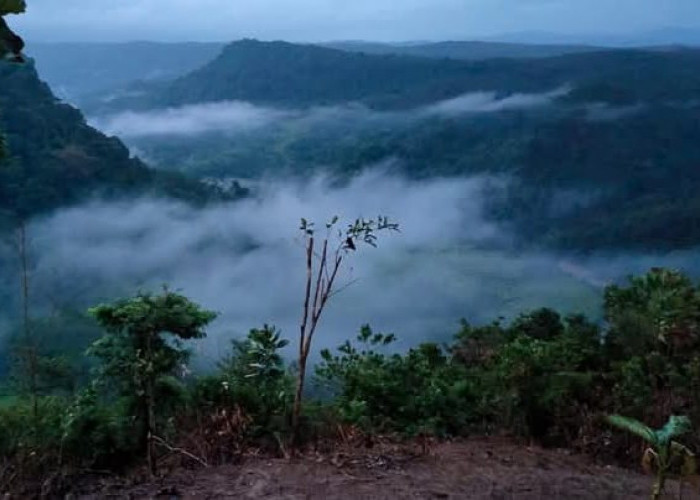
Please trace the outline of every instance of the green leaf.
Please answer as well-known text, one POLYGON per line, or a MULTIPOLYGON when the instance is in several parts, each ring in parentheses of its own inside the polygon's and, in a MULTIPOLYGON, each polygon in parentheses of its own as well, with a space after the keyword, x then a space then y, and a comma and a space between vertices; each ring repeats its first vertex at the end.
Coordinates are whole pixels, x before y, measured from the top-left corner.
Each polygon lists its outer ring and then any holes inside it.
POLYGON ((674 438, 679 437, 690 432, 692 428, 692 425, 689 418, 685 416, 671 416, 663 428, 656 432, 657 437, 661 443, 666 444, 674 438))
POLYGON ((610 415, 606 417, 607 422, 614 426, 632 433, 642 438, 649 443, 653 445, 658 445, 658 439, 656 433, 651 428, 639 421, 634 419, 618 415, 610 415))

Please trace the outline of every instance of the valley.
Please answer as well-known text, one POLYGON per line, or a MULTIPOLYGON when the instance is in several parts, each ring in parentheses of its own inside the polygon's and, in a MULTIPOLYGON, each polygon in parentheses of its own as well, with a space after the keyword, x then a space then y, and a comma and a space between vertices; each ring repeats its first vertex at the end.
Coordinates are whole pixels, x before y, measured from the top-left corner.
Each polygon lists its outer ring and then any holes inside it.
MULTIPOLYGON (((343 42, 266 41, 248 37, 229 42, 28 42, 22 47, 6 35, 0 39, 0 353, 0 493, 25 498, 57 495, 161 497, 356 498, 640 498, 652 483, 637 472, 639 442, 622 429, 651 441, 673 435, 674 473, 690 468, 689 451, 700 446, 698 385, 700 356, 700 48, 691 44, 519 43, 499 41, 343 42), (611 414, 629 415, 660 430, 614 424, 611 414)), ((0 2, 0 17, 24 12, 24 1, 0 2)))

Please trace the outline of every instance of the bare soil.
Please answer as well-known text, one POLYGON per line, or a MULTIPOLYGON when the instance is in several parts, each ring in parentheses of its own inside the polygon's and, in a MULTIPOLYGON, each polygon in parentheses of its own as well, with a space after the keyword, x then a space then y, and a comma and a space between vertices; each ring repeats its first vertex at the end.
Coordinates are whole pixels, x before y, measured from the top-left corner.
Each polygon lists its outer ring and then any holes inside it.
MULTIPOLYGON (((388 449, 382 446, 369 449, 351 449, 323 455, 313 454, 293 459, 272 459, 260 457, 247 457, 238 465, 192 469, 177 468, 160 479, 129 485, 120 481, 94 479, 83 488, 84 493, 71 498, 100 499, 112 498, 215 499, 390 499, 598 499, 640 499, 649 497, 651 478, 636 472, 609 466, 596 465, 588 458, 563 451, 520 446, 501 439, 478 439, 469 441, 435 444, 425 453, 418 446, 388 449)), ((685 484, 682 499, 700 499, 700 492, 685 484)), ((671 481, 667 489, 667 498, 678 498, 679 484, 671 481)))

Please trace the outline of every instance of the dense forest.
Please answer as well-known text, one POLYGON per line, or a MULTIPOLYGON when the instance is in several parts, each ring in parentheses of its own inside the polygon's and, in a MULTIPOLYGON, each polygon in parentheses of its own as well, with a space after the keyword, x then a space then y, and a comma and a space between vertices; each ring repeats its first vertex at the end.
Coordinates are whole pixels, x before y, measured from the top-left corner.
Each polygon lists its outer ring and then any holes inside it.
POLYGON ((137 196, 141 194, 162 194, 201 203, 222 195, 213 189, 179 174, 152 170, 139 160, 131 156, 127 148, 116 138, 108 138, 87 124, 79 110, 57 100, 47 85, 40 80, 33 65, 2 62, 0 66, 0 129, 3 133, 9 157, 0 172, 0 208, 4 213, 24 218, 62 206, 70 205, 97 195, 110 196, 137 196))
MULTIPOLYGON (((264 125, 178 134, 176 141, 167 131, 142 135, 124 130, 126 141, 162 168, 174 168, 197 176, 259 178, 269 174, 308 175, 328 170, 342 177, 382 163, 412 178, 483 176, 509 180, 489 194, 488 210, 492 218, 522 236, 519 244, 581 250, 600 248, 669 249, 694 247, 700 240, 697 197, 700 126, 697 113, 700 96, 700 51, 691 49, 598 51, 536 59, 500 59, 469 61, 352 53, 319 47, 247 40, 230 44, 214 61, 191 73, 131 99, 110 101, 112 109, 145 109, 144 118, 162 108, 197 105, 223 101, 242 101, 259 106, 248 112, 252 123, 273 116, 264 125), (601 216, 614 211, 615 217, 601 216)), ((138 122, 139 114, 123 120, 138 122)))
MULTIPOLYGON (((0 493, 26 498, 74 495, 84 477, 126 475, 141 470, 152 477, 177 467, 191 469, 238 462, 246 456, 316 458, 342 444, 369 450, 380 442, 413 443, 491 435, 584 453, 604 463, 637 464, 641 438, 649 444, 643 463, 657 475, 653 498, 659 498, 668 475, 697 478, 694 450, 700 445, 700 286, 692 275, 661 267, 611 283, 582 278, 600 303, 599 316, 560 312, 548 306, 486 321, 460 320, 458 331, 425 331, 419 343, 399 344, 402 332, 384 332, 364 323, 355 339, 338 339, 337 347, 318 349, 335 336, 325 314, 357 281, 342 273, 371 257, 365 252, 382 252, 386 259, 375 261, 382 309, 394 309, 397 291, 387 284, 397 274, 398 291, 427 302, 429 265, 439 258, 456 267, 442 274, 438 300, 449 301, 449 293, 464 293, 453 256, 504 244, 499 240, 461 238, 478 227, 452 228, 458 216, 441 220, 437 208, 449 182, 434 188, 434 179, 484 179, 485 218, 514 237, 511 255, 541 247, 567 252, 692 249, 700 242, 700 50, 598 50, 536 47, 513 58, 439 57, 428 54, 369 54, 316 46, 246 40, 227 45, 217 58, 175 80, 135 83, 140 92, 105 101, 98 94, 87 109, 93 119, 117 112, 132 117, 195 106, 228 106, 240 100, 253 117, 267 113, 260 127, 173 136, 163 133, 128 139, 159 166, 155 170, 132 154, 122 141, 92 128, 78 109, 58 100, 14 38, 0 38, 0 271, 6 281, 0 293, 0 493), (228 178, 310 178, 322 172, 334 175, 328 191, 376 164, 433 192, 434 198, 405 211, 422 212, 413 228, 382 215, 301 219, 293 246, 302 278, 297 299, 292 261, 274 262, 269 257, 289 256, 281 213, 314 208, 309 190, 277 193, 281 210, 266 215, 268 199, 257 197, 237 213, 249 192, 228 178), (212 360, 199 348, 224 314, 178 290, 127 273, 143 259, 157 279, 168 277, 193 254, 202 258, 186 269, 190 283, 206 288, 227 267, 247 268, 248 274, 224 275, 223 282, 246 277, 245 292, 224 299, 265 310, 276 293, 291 295, 301 319, 291 336, 273 323, 253 325, 243 338, 226 333, 212 360), (34 235, 50 252, 78 253, 52 263, 78 263, 76 268, 44 270, 30 239, 34 235), (402 248, 384 242, 389 235, 409 240, 407 254, 427 253, 423 261, 403 260, 402 248), (416 261, 427 267, 421 279, 411 282, 401 270, 416 261), (110 268, 107 274, 69 275, 98 264, 110 268), (53 288, 39 289, 38 271, 53 276, 53 288), (112 246, 128 249, 123 254, 105 246, 112 233, 126 236, 112 246), (59 246, 59 231, 85 247, 59 246), (85 213, 106 209, 110 218, 89 220, 85 213), (153 218, 155 225, 135 225, 130 218, 153 218), (419 227, 434 246, 420 246, 419 227), (157 211, 175 212, 174 226, 157 211), (185 239, 186 232, 200 232, 200 239, 185 239), (222 244, 226 258, 211 249, 222 244), (130 212, 141 198, 146 206, 130 212)), ((185 72, 212 47, 197 46, 165 75, 185 72)), ((509 289, 535 260, 521 260, 504 281, 509 289)), ((24 12, 24 1, 0 2, 0 15, 24 12)), ((343 322, 358 326, 366 314, 357 305, 343 322)), ((483 302, 498 294, 480 281, 475 286, 483 302)), ((494 254, 485 253, 477 265, 500 265, 494 254)), ((360 195, 366 195, 380 177, 369 178, 360 195)), ((137 63, 133 80, 147 78, 137 63)), ((111 91, 96 79, 95 90, 111 91)))

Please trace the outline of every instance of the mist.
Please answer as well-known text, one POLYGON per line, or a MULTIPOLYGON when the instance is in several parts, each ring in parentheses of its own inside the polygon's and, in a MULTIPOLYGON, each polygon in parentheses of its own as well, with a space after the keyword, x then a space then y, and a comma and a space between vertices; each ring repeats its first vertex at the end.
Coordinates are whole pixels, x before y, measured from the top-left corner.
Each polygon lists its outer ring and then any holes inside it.
POLYGON ((261 106, 241 101, 224 101, 145 111, 125 111, 105 116, 91 117, 90 124, 108 134, 120 136, 126 139, 157 136, 195 136, 215 132, 235 133, 252 131, 283 122, 295 125, 353 124, 361 126, 375 126, 382 123, 404 125, 423 119, 437 116, 452 117, 460 115, 494 113, 502 111, 543 107, 569 92, 567 87, 540 94, 526 94, 518 93, 503 97, 494 92, 473 92, 408 111, 394 112, 375 111, 355 102, 339 106, 312 107, 308 109, 284 110, 261 106))
POLYGON ((470 93, 451 99, 445 100, 433 105, 424 108, 423 114, 448 116, 472 113, 493 113, 501 111, 523 109, 545 106, 551 103, 557 98, 564 96, 570 92, 570 87, 564 87, 546 93, 532 94, 516 93, 500 99, 496 92, 482 92, 470 93))
POLYGON ((341 185, 335 179, 321 175, 305 181, 291 179, 262 182, 252 198, 200 209, 176 202, 145 198, 119 202, 96 201, 60 211, 29 226, 33 309, 38 314, 53 308, 86 308, 96 303, 145 291, 157 291, 165 284, 220 314, 209 330, 209 337, 195 346, 199 365, 210 366, 229 351, 231 339, 243 337, 250 329, 266 323, 277 325, 292 341, 296 337, 301 310, 304 275, 304 246, 298 230, 301 217, 316 221, 320 227, 336 214, 344 225, 358 217, 375 217, 380 213, 401 224, 401 233, 379 234, 379 248, 363 247, 348 256, 339 279, 340 293, 332 298, 321 322, 316 348, 334 347, 355 336, 363 324, 370 324, 376 330, 399 335, 398 348, 406 348, 424 341, 448 341, 458 330, 461 317, 477 325, 547 305, 565 313, 582 312, 599 319, 603 287, 633 272, 643 272, 653 266, 668 265, 698 274, 697 250, 664 255, 601 254, 584 257, 540 252, 511 251, 510 236, 486 220, 482 212, 484 190, 495 182, 488 178, 446 178, 420 182, 408 180, 377 166, 341 185))
POLYGON ((338 286, 350 285, 331 300, 321 324, 318 347, 333 347, 354 336, 363 324, 398 335, 404 348, 429 339, 450 340, 461 318, 483 323, 502 315, 511 316, 524 309, 548 305, 568 311, 596 309, 597 291, 591 285, 562 271, 552 257, 518 255, 505 250, 508 238, 483 218, 481 192, 488 179, 441 179, 418 183, 374 169, 341 186, 322 176, 307 182, 290 180, 264 183, 255 197, 244 201, 199 209, 170 201, 143 199, 114 203, 95 202, 60 211, 31 225, 32 280, 36 307, 51 300, 54 307, 88 307, 98 301, 160 288, 164 283, 221 314, 200 346, 200 359, 214 361, 227 351, 230 339, 243 336, 249 329, 267 323, 278 325, 288 337, 295 338, 301 308, 304 274, 304 246, 297 233, 301 216, 322 223, 337 214, 345 224, 359 217, 386 215, 401 224, 401 233, 380 234, 379 248, 362 248, 348 257, 338 286))
POLYGON ((91 121, 94 126, 108 134, 127 138, 163 135, 196 135, 209 132, 253 130, 273 123, 278 120, 290 118, 290 113, 273 109, 258 107, 245 102, 232 101, 201 104, 143 112, 127 111, 103 118, 96 118, 91 121))

